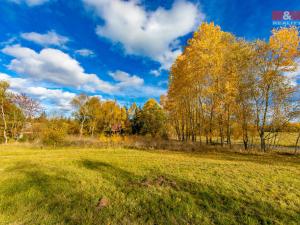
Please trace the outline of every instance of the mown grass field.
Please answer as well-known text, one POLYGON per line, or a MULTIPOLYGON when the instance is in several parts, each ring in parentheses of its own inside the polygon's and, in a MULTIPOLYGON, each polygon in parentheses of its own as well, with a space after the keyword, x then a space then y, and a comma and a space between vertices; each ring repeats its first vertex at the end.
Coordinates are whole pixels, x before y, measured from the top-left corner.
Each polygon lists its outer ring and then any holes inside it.
POLYGON ((236 153, 193 153, 162 151, 147 151, 124 149, 35 149, 22 147, 0 146, 0 224, 285 224, 299 224, 300 218, 300 156, 266 155, 244 155, 236 153), (101 207, 97 206, 100 198, 106 199, 106 203, 101 207))

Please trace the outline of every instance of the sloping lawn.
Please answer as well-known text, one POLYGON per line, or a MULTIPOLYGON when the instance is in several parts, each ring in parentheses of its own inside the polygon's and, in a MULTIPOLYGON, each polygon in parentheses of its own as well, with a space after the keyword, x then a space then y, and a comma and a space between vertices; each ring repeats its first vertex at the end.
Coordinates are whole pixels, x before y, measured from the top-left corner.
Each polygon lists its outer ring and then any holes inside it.
POLYGON ((258 155, 245 155, 234 153, 193 153, 162 151, 144 151, 124 149, 35 149, 12 146, 0 146, 0 224, 133 224, 264 224, 299 224, 300 218, 300 156, 258 155))

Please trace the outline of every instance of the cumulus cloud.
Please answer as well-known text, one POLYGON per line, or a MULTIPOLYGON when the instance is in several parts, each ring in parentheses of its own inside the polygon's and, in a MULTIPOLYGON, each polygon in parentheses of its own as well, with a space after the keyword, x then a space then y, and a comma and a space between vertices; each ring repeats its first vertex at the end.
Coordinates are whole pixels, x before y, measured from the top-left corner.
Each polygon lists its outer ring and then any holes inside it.
POLYGON ((49 0, 9 0, 7 1, 13 2, 19 4, 24 3, 31 7, 41 5, 45 3, 51 1, 49 0))
POLYGON ((80 50, 76 50, 75 53, 80 55, 86 57, 94 56, 95 54, 92 50, 88 49, 78 49, 80 50))
MULTIPOLYGON (((14 45, 12 46, 7 46, 1 50, 3 53, 14 57, 8 65, 8 69, 16 72, 17 74, 25 76, 35 82, 45 82, 63 87, 75 88, 82 91, 95 93, 96 92, 100 92, 111 95, 120 96, 130 95, 135 97, 158 96, 165 92, 165 90, 152 86, 145 85, 143 79, 136 75, 131 75, 123 71, 110 72, 109 75, 114 79, 114 83, 101 80, 96 74, 90 74, 86 73, 79 63, 79 62, 60 50, 49 48, 42 49, 39 53, 29 48, 23 47, 19 45, 14 45)), ((14 82, 19 84, 25 80, 21 78, 15 78, 14 82)), ((43 89, 39 89, 40 92, 43 89)))
POLYGON ((2 52, 15 58, 9 63, 8 68, 20 74, 28 76, 36 80, 52 82, 52 83, 65 86, 73 87, 93 92, 96 91, 101 91, 105 93, 113 93, 116 89, 114 86, 102 80, 95 74, 90 74, 86 73, 79 63, 79 62, 72 58, 67 54, 59 50, 50 48, 42 49, 39 53, 29 48, 23 47, 19 45, 14 45, 5 47, 2 52))
POLYGON ((117 0, 113 1, 109 0, 83 0, 86 5, 94 10, 98 16, 104 20, 104 25, 97 25, 96 32, 99 36, 107 38, 114 42, 123 44, 126 54, 143 55, 161 63, 163 69, 169 69, 173 61, 181 52, 179 44, 179 38, 191 32, 201 21, 205 15, 199 11, 198 6, 185 0, 176 0, 170 9, 158 8, 154 11, 148 11, 142 6, 138 0, 128 0, 130 1, 117 0))
POLYGON ((27 79, 15 77, 2 73, 0 73, 0 80, 4 80, 10 82, 10 90, 16 93, 24 93, 41 102, 43 106, 43 108, 47 110, 51 108, 52 110, 65 111, 71 110, 71 106, 70 104, 71 100, 75 97, 75 93, 64 91, 61 89, 51 89, 39 86, 35 83, 27 79))
POLYGON ((118 82, 118 86, 121 87, 138 87, 143 85, 144 84, 144 80, 141 78, 135 75, 131 75, 123 71, 117 70, 119 71, 114 72, 110 72, 109 74, 114 80, 118 82))
POLYGON ((119 70, 114 72, 110 72, 109 75, 117 82, 116 86, 118 90, 116 94, 121 96, 136 97, 158 97, 161 95, 166 93, 166 90, 161 88, 149 85, 145 85, 143 79, 136 75, 130 75, 129 73, 122 71, 119 70))
POLYGON ((66 37, 58 34, 54 31, 48 31, 47 33, 43 34, 38 33, 34 32, 24 33, 21 34, 21 37, 26 40, 31 41, 40 45, 45 46, 59 46, 64 47, 64 46, 69 40, 70 39, 66 37))

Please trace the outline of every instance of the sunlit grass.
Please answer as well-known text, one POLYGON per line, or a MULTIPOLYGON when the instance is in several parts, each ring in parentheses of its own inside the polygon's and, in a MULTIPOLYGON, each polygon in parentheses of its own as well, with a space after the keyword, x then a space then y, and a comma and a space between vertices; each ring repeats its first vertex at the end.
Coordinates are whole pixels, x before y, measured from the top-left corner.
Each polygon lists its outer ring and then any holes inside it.
POLYGON ((277 139, 278 141, 278 145, 281 146, 295 146, 298 135, 298 133, 294 132, 280 132, 278 135, 277 139))
MULTIPOLYGON (((278 132, 276 137, 275 146, 282 147, 293 147, 295 146, 298 135, 298 133, 296 132, 278 132)), ((270 134, 267 132, 265 133, 266 137, 266 142, 269 146, 269 144, 274 145, 274 134, 270 134)), ((249 144, 260 145, 260 140, 259 136, 255 136, 255 137, 250 136, 249 139, 249 144)), ((243 145, 243 140, 239 138, 234 138, 233 136, 232 140, 232 144, 238 144, 243 145)), ((218 137, 214 137, 213 136, 212 141, 216 143, 220 143, 220 138, 218 137)), ((202 136, 201 138, 202 142, 205 142, 205 136, 202 136)))
POLYGON ((300 220, 300 163, 299 156, 259 155, 245 155, 234 153, 192 153, 161 151, 143 151, 123 149, 37 149, 33 149, 22 147, 0 146, 0 224, 297 224, 300 220), (107 206, 100 209, 95 206, 102 197, 107 198, 109 202, 107 206))

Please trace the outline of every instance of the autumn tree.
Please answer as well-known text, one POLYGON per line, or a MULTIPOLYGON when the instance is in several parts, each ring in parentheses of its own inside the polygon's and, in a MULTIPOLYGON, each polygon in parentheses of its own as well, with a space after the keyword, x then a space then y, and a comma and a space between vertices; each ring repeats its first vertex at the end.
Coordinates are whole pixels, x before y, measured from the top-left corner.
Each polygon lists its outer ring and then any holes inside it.
POLYGON ((121 129, 122 129, 122 125, 124 128, 124 123, 126 120, 126 110, 119 106, 119 105, 117 102, 112 100, 108 100, 108 101, 103 102, 101 110, 104 116, 103 118, 104 118, 103 122, 101 125, 103 129, 104 130, 108 133, 111 133, 113 127, 117 127, 121 129))
POLYGON ((97 131, 98 126, 101 121, 103 121, 103 117, 106 116, 101 112, 101 108, 102 104, 99 98, 97 97, 91 97, 85 104, 83 107, 86 108, 87 114, 86 112, 88 129, 92 137, 94 136, 95 131, 97 131))
MULTIPOLYGON (((22 121, 22 128, 21 133, 18 137, 22 137, 24 129, 28 122, 29 123, 31 128, 33 127, 32 121, 33 123, 33 118, 37 116, 42 110, 42 108, 39 102, 31 98, 25 94, 24 93, 20 94, 16 93, 17 94, 13 94, 11 99, 14 104, 21 110, 24 116, 24 119, 20 121, 22 121)), ((17 111, 15 111, 14 118, 16 115, 17 111)), ((32 129, 31 129, 31 133, 33 132, 32 129)))
POLYGON ((22 110, 25 117, 30 120, 31 119, 35 116, 39 114, 42 110, 42 108, 39 102, 31 98, 24 93, 20 94, 14 94, 12 100, 18 107, 22 110))
POLYGON ((264 152, 266 149, 266 127, 271 120, 280 112, 287 116, 287 112, 284 112, 290 103, 290 99, 293 92, 293 88, 290 84, 288 79, 285 75, 285 73, 295 71, 297 65, 295 60, 299 55, 299 43, 300 39, 296 28, 283 28, 279 30, 273 30, 269 43, 262 41, 255 42, 256 54, 255 62, 256 66, 253 72, 255 73, 255 86, 254 84, 252 93, 255 104, 256 120, 256 124, 261 143, 261 148, 264 152))
POLYGON ((17 105, 13 104, 13 102, 11 99, 5 106, 6 115, 8 132, 9 133, 11 138, 17 140, 22 134, 23 129, 24 127, 25 117, 23 112, 17 105))
POLYGON ((299 55, 299 38, 297 28, 285 28, 278 30, 274 30, 269 42, 261 41, 248 42, 238 38, 231 34, 223 31, 212 23, 203 23, 188 42, 182 54, 178 56, 171 68, 168 93, 164 101, 164 105, 171 124, 179 140, 184 141, 190 140, 196 141, 198 136, 201 143, 201 136, 206 136, 206 143, 212 143, 217 140, 221 145, 227 144, 231 147, 232 135, 240 134, 243 140, 244 148, 247 149, 249 145, 249 135, 254 135, 253 129, 254 125, 261 140, 261 149, 266 150, 266 139, 270 139, 273 130, 277 132, 288 121, 292 103, 291 96, 295 90, 290 84, 285 74, 295 70, 297 64, 296 59, 299 55), (272 127, 271 132, 266 133, 266 127, 272 127))
POLYGON ((153 137, 157 136, 159 133, 162 134, 164 126, 165 119, 165 115, 163 110, 161 106, 157 103, 157 101, 153 99, 149 99, 144 105, 141 113, 140 120, 142 120, 142 124, 141 133, 144 134, 148 134, 148 133, 153 137))
POLYGON ((22 130, 25 119, 24 113, 23 112, 21 108, 16 104, 15 105, 14 98, 18 95, 13 93, 8 90, 9 86, 9 83, 5 81, 1 81, 0 84, 0 109, 2 122, 1 124, 3 128, 3 137, 5 144, 6 142, 7 144, 9 136, 12 140, 13 139, 19 136, 21 130, 22 130))
POLYGON ((111 134, 116 129, 118 133, 125 129, 127 118, 127 111, 125 107, 121 107, 117 102, 112 100, 102 101, 97 97, 89 97, 85 95, 81 94, 81 95, 75 97, 72 101, 73 106, 75 106, 76 110, 74 114, 78 121, 80 121, 80 138, 83 134, 83 130, 86 130, 92 137, 96 133, 104 133, 111 134))
POLYGON ((200 138, 204 134, 208 143, 212 143, 212 139, 217 129, 222 143, 224 138, 224 126, 225 110, 231 117, 231 112, 228 105, 225 100, 226 96, 226 78, 229 73, 225 73, 226 63, 226 59, 230 51, 230 44, 235 40, 231 34, 221 31, 220 27, 216 26, 212 23, 209 24, 203 23, 198 30, 194 34, 193 38, 189 40, 188 45, 185 49, 182 55, 179 56, 171 68, 170 85, 168 92, 168 102, 165 107, 169 109, 169 114, 177 117, 174 123, 177 136, 180 136, 180 140, 191 140, 196 141, 197 134, 200 138), (227 110, 222 106, 226 104, 227 110))
POLYGON ((251 92, 255 83, 253 75, 252 68, 255 67, 253 59, 255 55, 253 44, 249 43, 244 40, 239 40, 234 43, 233 49, 230 60, 232 61, 233 71, 235 77, 234 82, 232 87, 234 94, 234 100, 231 102, 234 107, 234 118, 236 122, 238 130, 237 132, 241 131, 241 134, 245 150, 247 150, 249 146, 249 142, 251 126, 254 121, 253 113, 254 115, 254 104, 253 104, 251 92))
POLYGON ((0 102, 1 114, 3 125, 3 136, 5 144, 8 142, 7 129, 7 122, 6 117, 5 106, 8 102, 8 95, 7 91, 9 87, 9 83, 8 83, 5 81, 1 81, 0 84, 0 102))
POLYGON ((88 108, 86 103, 88 102, 89 98, 88 96, 84 94, 80 94, 80 95, 75 96, 71 102, 71 103, 76 110, 74 114, 77 119, 79 120, 80 124, 80 137, 81 139, 83 134, 83 130, 86 120, 87 120, 88 112, 88 108))
POLYGON ((138 107, 136 103, 133 103, 128 110, 128 115, 131 127, 131 133, 135 135, 141 133, 141 130, 143 126, 143 121, 141 117, 142 115, 142 109, 139 107, 138 107))

